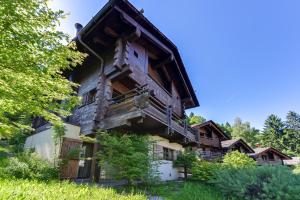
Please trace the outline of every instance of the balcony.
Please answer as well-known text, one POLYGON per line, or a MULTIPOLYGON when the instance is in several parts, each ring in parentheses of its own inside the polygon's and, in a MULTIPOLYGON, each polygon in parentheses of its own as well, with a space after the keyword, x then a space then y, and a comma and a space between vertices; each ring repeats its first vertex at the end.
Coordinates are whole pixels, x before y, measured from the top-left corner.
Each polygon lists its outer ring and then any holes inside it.
POLYGON ((104 119, 100 122, 100 129, 112 129, 119 128, 131 130, 131 131, 158 134, 171 140, 172 141, 187 144, 191 143, 196 144, 198 143, 198 135, 195 130, 188 126, 185 122, 186 120, 182 118, 172 111, 172 107, 166 105, 156 98, 152 91, 143 86, 144 87, 138 87, 123 94, 109 100, 109 106, 104 119))
POLYGON ((213 160, 218 159, 223 157, 223 153, 222 152, 218 152, 204 151, 200 151, 202 152, 198 152, 198 156, 203 159, 206 160, 213 160))

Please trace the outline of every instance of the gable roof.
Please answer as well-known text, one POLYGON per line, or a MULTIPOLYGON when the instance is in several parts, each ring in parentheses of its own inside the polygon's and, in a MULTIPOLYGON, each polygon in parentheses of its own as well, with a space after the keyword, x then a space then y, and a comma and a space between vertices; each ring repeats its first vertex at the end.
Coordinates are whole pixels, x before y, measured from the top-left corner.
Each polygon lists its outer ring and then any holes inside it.
POLYGON ((236 144, 240 144, 246 148, 249 152, 254 153, 256 152, 242 139, 232 139, 230 140, 226 140, 221 142, 222 149, 223 148, 227 149, 229 148, 236 144))
POLYGON ((292 159, 291 157, 274 148, 272 147, 264 147, 262 148, 256 148, 254 149, 255 153, 249 154, 249 156, 256 157, 263 153, 270 151, 271 151, 281 157, 281 158, 289 160, 292 159))
POLYGON ((228 135, 221 129, 219 127, 214 121, 210 120, 205 122, 204 123, 192 125, 193 128, 198 128, 207 127, 207 126, 211 127, 218 132, 220 136, 221 134, 221 137, 224 137, 222 138, 227 140, 230 139, 228 135))
POLYGON ((174 61, 175 61, 179 71, 180 77, 182 77, 182 83, 185 87, 188 94, 189 94, 190 98, 193 102, 193 105, 187 105, 187 108, 191 108, 199 106, 199 102, 196 95, 187 73, 184 65, 178 50, 174 43, 173 43, 157 28, 138 10, 127 0, 109 0, 103 8, 89 21, 87 25, 80 30, 80 34, 84 35, 84 34, 88 33, 92 29, 99 23, 101 23, 101 21, 106 15, 109 11, 114 10, 119 11, 126 13, 130 17, 131 17, 133 21, 146 29, 145 31, 142 31, 142 34, 149 34, 159 39, 161 43, 172 51, 174 57, 174 61))

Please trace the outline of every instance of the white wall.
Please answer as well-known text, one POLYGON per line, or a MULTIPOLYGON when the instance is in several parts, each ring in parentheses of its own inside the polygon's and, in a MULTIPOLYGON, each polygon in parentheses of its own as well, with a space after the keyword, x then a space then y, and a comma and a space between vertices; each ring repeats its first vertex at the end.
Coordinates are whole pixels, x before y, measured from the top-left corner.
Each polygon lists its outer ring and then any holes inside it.
MULTIPOLYGON (((38 153, 42 158, 54 163, 55 155, 58 156, 60 151, 60 147, 58 144, 55 148, 55 145, 53 137, 54 132, 53 128, 51 128, 30 136, 26 138, 25 144, 24 147, 26 149, 34 149, 36 153, 38 153)), ((65 135, 64 137, 75 139, 79 139, 80 129, 80 127, 68 124, 65 124, 66 132, 65 130, 65 135)))
MULTIPOLYGON (((176 168, 173 167, 173 161, 164 160, 161 160, 157 161, 157 162, 153 164, 158 166, 157 167, 159 174, 160 179, 163 181, 175 180, 183 176, 179 172, 180 169, 176 168)), ((172 149, 175 151, 182 151, 184 150, 183 146, 177 143, 170 143, 168 139, 163 138, 159 136, 151 136, 151 139, 157 143, 158 145, 172 149)))

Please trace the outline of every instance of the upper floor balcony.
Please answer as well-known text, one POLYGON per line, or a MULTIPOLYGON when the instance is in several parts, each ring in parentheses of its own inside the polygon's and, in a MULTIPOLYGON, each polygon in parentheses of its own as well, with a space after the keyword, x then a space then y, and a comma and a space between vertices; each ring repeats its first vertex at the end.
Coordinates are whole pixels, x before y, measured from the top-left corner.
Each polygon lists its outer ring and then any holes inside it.
POLYGON ((154 94, 153 90, 148 89, 146 85, 144 86, 135 88, 127 92, 113 98, 109 99, 109 106, 104 119, 100 123, 100 129, 113 129, 118 128, 127 129, 131 131, 147 133, 153 134, 157 134, 169 139, 174 142, 185 144, 190 144, 188 143, 197 144, 198 142, 198 135, 196 131, 187 125, 186 119, 179 116, 174 112, 171 105, 168 106, 161 102, 154 94))

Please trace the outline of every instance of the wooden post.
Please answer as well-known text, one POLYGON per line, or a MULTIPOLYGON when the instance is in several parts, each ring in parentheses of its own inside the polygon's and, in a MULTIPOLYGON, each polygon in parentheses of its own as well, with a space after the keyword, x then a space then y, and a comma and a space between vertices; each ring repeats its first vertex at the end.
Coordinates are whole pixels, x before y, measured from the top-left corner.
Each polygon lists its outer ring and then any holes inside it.
POLYGON ((95 182, 99 182, 100 174, 100 172, 98 164, 98 160, 96 156, 96 155, 99 150, 99 146, 101 146, 97 143, 95 143, 93 149, 93 153, 91 166, 90 179, 95 182))

